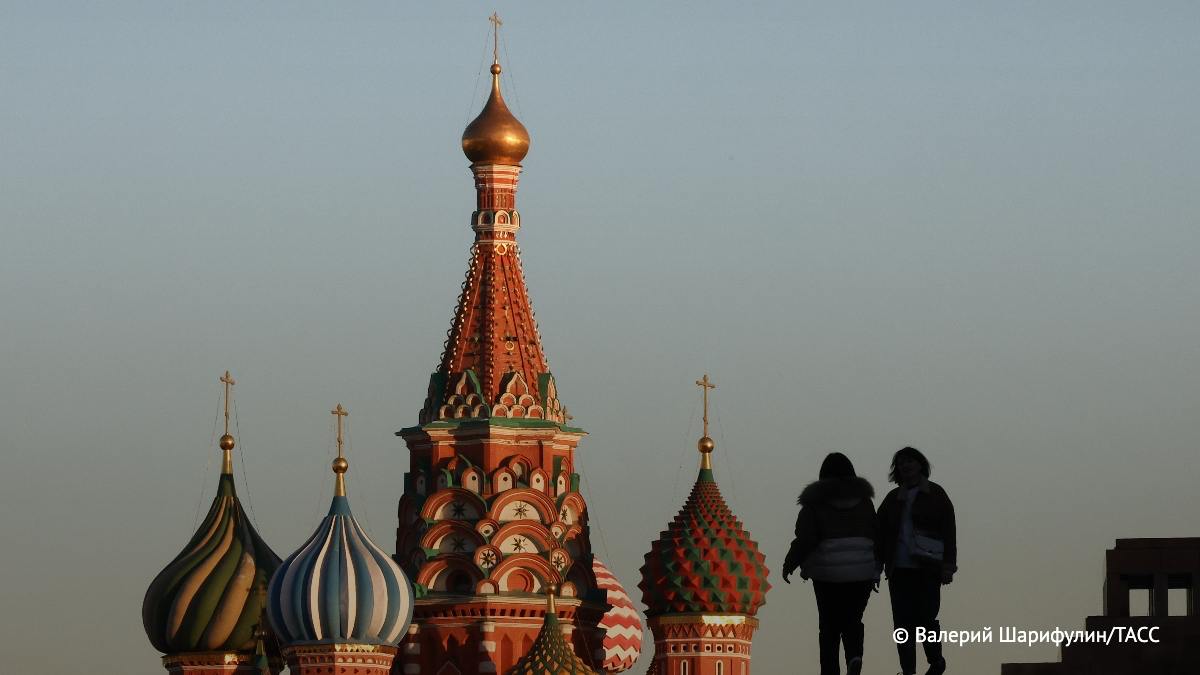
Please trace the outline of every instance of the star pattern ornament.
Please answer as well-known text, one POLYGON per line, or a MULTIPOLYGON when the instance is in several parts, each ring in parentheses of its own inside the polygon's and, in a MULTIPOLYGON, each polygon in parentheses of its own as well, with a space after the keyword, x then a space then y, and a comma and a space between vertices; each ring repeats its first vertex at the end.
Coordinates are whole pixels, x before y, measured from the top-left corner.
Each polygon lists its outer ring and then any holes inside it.
POLYGON ((569 510, 564 506, 560 511, 560 519, 564 522, 569 524, 569 510))
POLYGON ((566 556, 560 551, 556 551, 551 558, 552 565, 560 572, 566 567, 567 563, 566 556))
POLYGON ((481 556, 480 566, 486 569, 490 569, 497 564, 497 556, 495 552, 491 550, 485 550, 481 556))
POLYGON ((462 552, 466 550, 466 542, 462 537, 456 536, 451 539, 451 543, 452 551, 457 552, 462 552))
POLYGON ((515 537, 512 541, 512 547, 514 552, 524 552, 525 550, 526 540, 521 537, 515 537))
POLYGON ((465 504, 460 501, 455 501, 451 503, 451 511, 452 517, 457 518, 461 518, 465 517, 465 504))
POLYGON ((529 505, 523 502, 516 502, 514 505, 514 513, 518 519, 525 519, 528 517, 529 509, 529 505))

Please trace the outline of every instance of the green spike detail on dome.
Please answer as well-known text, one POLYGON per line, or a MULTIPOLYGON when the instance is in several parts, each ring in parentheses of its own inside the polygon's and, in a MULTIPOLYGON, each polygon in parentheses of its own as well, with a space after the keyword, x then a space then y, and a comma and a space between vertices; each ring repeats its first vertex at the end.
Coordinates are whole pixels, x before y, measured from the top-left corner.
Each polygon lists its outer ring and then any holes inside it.
POLYGON ((231 651, 252 653, 256 645, 254 630, 265 604, 265 597, 254 589, 264 588, 281 561, 260 537, 246 516, 236 495, 232 475, 222 473, 217 493, 204 521, 182 552, 157 576, 148 588, 143 604, 143 624, 151 643, 164 654, 204 651, 231 651))
POLYGON ((576 654, 564 637, 556 614, 549 610, 545 616, 542 628, 530 649, 505 675, 598 675, 595 671, 585 664, 576 654))
POLYGON ((640 585, 648 616, 683 613, 720 613, 754 615, 765 602, 765 594, 770 588, 763 554, 724 501, 711 469, 701 469, 686 503, 646 555, 640 585))

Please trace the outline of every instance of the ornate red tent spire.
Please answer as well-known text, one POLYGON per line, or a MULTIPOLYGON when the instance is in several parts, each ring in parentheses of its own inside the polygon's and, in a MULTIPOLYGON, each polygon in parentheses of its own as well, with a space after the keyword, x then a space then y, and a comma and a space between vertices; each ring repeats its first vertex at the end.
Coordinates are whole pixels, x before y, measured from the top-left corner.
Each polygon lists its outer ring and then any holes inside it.
POLYGON ((606 591, 597 581, 590 541, 588 512, 575 466, 575 450, 585 432, 569 425, 545 358, 526 287, 515 237, 521 223, 516 204, 517 181, 530 143, 527 131, 508 109, 501 94, 499 62, 493 62, 490 98, 462 135, 462 147, 471 164, 476 194, 470 262, 438 368, 431 377, 418 425, 399 431, 411 454, 398 511, 396 559, 414 581, 418 598, 400 666, 406 673, 505 673, 532 650, 545 614, 543 591, 553 585, 561 589, 560 628, 571 632, 564 642, 590 669, 617 672, 631 665, 632 655, 622 651, 620 659, 606 659, 612 630, 606 591))
POLYGON ((470 220, 475 234, 467 274, 437 372, 431 381, 428 398, 421 415, 421 423, 450 419, 497 417, 543 419, 561 423, 566 419, 556 396, 529 299, 515 237, 520 227, 520 215, 516 208, 516 193, 522 161, 528 151, 530 140, 525 127, 511 114, 501 94, 498 52, 493 55, 491 93, 482 111, 465 129, 461 142, 475 178, 476 208, 470 220))

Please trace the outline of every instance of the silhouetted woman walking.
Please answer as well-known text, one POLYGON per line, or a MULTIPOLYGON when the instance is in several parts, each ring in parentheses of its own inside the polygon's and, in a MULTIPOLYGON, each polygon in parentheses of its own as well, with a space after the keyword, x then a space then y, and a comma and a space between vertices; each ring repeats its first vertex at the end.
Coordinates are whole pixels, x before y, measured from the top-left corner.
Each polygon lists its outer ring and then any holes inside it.
MULTIPOLYGON (((954 508, 944 489, 929 480, 930 463, 920 451, 907 446, 893 454, 889 479, 898 485, 881 502, 878 513, 881 530, 881 544, 887 572, 894 627, 906 629, 908 639, 896 644, 903 675, 916 675, 916 627, 923 627, 929 631, 939 631, 940 585, 951 583, 956 569, 956 538, 954 508)), ((929 667, 925 675, 940 675, 947 670, 940 642, 926 640, 922 644, 929 667)))
POLYGON ((868 481, 856 475, 851 462, 843 453, 828 454, 822 464, 818 481, 809 484, 797 499, 801 507, 796 523, 795 536, 784 563, 782 579, 790 584, 789 577, 799 566, 803 579, 812 579, 819 613, 819 639, 821 675, 840 675, 839 645, 844 645, 848 675, 857 675, 861 672, 864 641, 863 614, 873 586, 879 582, 880 566, 876 552, 878 529, 873 502, 874 490, 868 481))

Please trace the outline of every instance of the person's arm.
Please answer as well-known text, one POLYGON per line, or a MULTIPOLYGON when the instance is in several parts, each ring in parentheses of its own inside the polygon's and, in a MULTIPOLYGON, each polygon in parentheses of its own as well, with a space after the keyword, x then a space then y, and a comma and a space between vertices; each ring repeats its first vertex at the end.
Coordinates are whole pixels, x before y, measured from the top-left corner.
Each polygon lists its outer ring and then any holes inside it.
POLYGON ((893 500, 890 492, 882 498, 876 517, 877 530, 876 549, 879 562, 885 569, 889 565, 894 541, 894 534, 890 531, 889 526, 892 518, 893 500))
POLYGON ((876 576, 877 582, 883 566, 882 535, 882 529, 879 518, 873 504, 868 500, 871 517, 871 537, 873 545, 876 570, 876 576))
POLYGON ((783 578, 785 582, 790 583, 788 577, 796 570, 815 547, 817 543, 817 536, 816 520, 812 509, 802 506, 798 515, 795 528, 795 537, 786 556, 783 568, 783 578))
POLYGON ((878 517, 873 503, 871 499, 867 499, 863 508, 867 526, 867 533, 872 542, 875 574, 874 581, 874 589, 878 592, 880 580, 882 573, 882 555, 880 547, 881 538, 878 517))
POLYGON ((943 583, 950 583, 957 568, 956 522, 954 508, 950 499, 943 489, 942 494, 944 512, 942 522, 942 536, 944 544, 943 567, 943 583))

